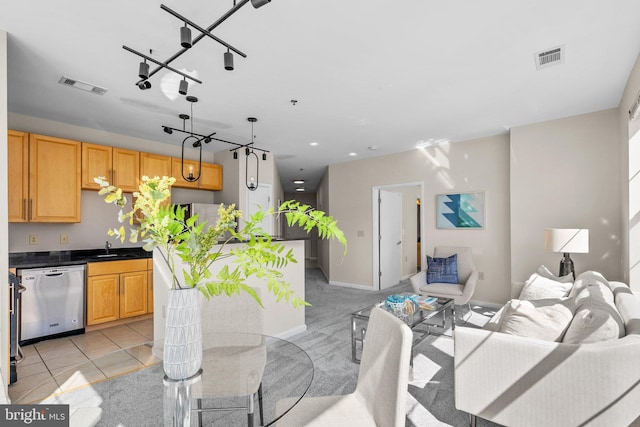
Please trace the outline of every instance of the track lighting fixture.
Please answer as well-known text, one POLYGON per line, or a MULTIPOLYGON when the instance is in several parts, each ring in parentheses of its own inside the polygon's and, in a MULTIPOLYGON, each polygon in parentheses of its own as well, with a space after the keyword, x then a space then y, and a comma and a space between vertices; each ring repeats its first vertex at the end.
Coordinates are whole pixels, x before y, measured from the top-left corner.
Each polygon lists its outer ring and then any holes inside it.
POLYGON ((188 83, 185 78, 179 82, 179 88, 178 90, 179 94, 184 95, 186 95, 188 90, 188 83))
POLYGON ((259 8, 269 3, 272 0, 251 0, 251 2, 254 8, 259 8))
POLYGON ((248 156, 250 155, 251 151, 249 148, 245 148, 245 155, 248 156))
POLYGON ((137 86, 142 90, 146 90, 150 88, 151 88, 151 83, 147 80, 146 80, 138 83, 137 86))
POLYGON ((237 150, 234 150, 233 153, 233 159, 238 159, 238 154, 237 150))
POLYGON ((225 69, 230 71, 234 69, 234 61, 233 54, 227 48, 227 52, 224 53, 224 67, 225 69))
POLYGON ((139 72, 138 76, 142 79, 145 80, 149 78, 149 65, 145 59, 143 62, 140 62, 139 67, 139 72))
POLYGON ((265 161, 267 160, 267 156, 266 153, 263 153, 262 156, 262 160, 265 161))
POLYGON ((186 49, 191 48, 192 46, 191 30, 187 27, 186 22, 184 26, 180 28, 180 34, 181 46, 186 49))
POLYGON ((173 132, 174 131, 170 128, 166 126, 164 126, 163 129, 164 132, 168 134, 172 134, 173 132))
MULTIPOLYGON (((199 26, 195 23, 164 5, 160 5, 161 9, 169 13, 183 22, 184 26, 180 27, 180 41, 181 49, 162 62, 149 57, 128 47, 123 45, 123 49, 127 50, 150 61, 158 66, 149 72, 149 68, 145 60, 145 67, 141 64, 139 72, 139 76, 142 81, 150 78, 162 69, 166 69, 181 75, 198 83, 202 83, 200 80, 193 78, 178 70, 168 65, 179 57, 203 38, 206 36, 223 45, 228 50, 224 54, 224 65, 226 70, 233 70, 234 68, 232 51, 246 59, 247 55, 214 35, 211 32, 239 10, 250 1, 254 8, 259 8, 271 1, 269 0, 234 0, 233 7, 216 20, 214 23, 205 28, 199 26), (191 30, 190 26, 200 32, 196 37, 192 39, 191 30)), ((142 89, 146 89, 151 86, 143 87, 140 80, 136 84, 142 89)))

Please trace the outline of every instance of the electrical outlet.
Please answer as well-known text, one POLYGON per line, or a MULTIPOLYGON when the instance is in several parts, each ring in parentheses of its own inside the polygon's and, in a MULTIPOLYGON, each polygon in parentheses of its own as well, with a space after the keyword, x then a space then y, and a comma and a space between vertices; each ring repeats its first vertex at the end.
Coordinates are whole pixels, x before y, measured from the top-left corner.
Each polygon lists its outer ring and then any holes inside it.
POLYGON ((64 234, 60 234, 60 243, 63 244, 67 244, 69 243, 69 239, 68 235, 63 233, 64 234))
POLYGON ((479 280, 484 280, 485 278, 485 273, 483 272, 479 272, 478 276, 479 280))
POLYGON ((29 234, 29 245, 38 245, 39 243, 39 241, 38 234, 29 234))

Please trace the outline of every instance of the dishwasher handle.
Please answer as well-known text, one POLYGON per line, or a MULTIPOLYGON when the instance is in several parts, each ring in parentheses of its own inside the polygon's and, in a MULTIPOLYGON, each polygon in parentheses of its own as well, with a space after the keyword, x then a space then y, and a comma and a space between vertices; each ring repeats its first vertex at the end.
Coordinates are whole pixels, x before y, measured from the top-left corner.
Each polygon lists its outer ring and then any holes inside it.
POLYGON ((54 277, 61 276, 66 273, 64 272, 59 272, 55 273, 51 273, 45 274, 45 276, 50 277, 54 277))

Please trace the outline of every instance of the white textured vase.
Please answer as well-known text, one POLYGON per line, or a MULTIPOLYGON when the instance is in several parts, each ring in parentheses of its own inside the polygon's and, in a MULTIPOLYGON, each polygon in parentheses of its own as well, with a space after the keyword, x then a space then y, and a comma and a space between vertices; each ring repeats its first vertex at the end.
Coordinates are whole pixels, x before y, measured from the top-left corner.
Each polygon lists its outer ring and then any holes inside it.
POLYGON ((165 374, 169 378, 175 380, 183 380, 195 375, 201 367, 202 359, 202 337, 200 307, 200 291, 195 288, 169 290, 166 311, 166 321, 163 356, 163 365, 165 374))

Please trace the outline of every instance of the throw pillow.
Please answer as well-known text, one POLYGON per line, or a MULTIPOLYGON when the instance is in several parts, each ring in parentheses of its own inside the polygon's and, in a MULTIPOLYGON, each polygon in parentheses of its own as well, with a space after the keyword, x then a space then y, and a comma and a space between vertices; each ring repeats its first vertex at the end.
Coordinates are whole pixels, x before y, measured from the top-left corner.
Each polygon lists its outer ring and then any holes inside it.
POLYGON ((586 308, 577 311, 572 322, 569 326, 563 339, 564 343, 574 344, 589 343, 618 339, 621 331, 619 325, 611 314, 606 309, 592 308, 586 308))
POLYGON ((572 319, 574 307, 573 300, 566 298, 561 299, 555 298, 530 301, 512 300, 507 304, 497 331, 499 332, 526 337, 552 341, 561 341, 564 334, 572 319))
POLYGON ((458 284, 457 254, 451 256, 446 258, 433 258, 427 255, 427 272, 426 276, 427 284, 436 283, 458 284))
POLYGON ((542 265, 537 269, 537 274, 543 277, 556 281, 564 283, 574 282, 573 275, 571 273, 567 275, 559 277, 554 275, 546 266, 542 265))
POLYGON ((543 277, 536 273, 534 273, 525 283, 519 297, 520 300, 529 300, 549 298, 559 298, 567 296, 573 283, 563 283, 543 277))

